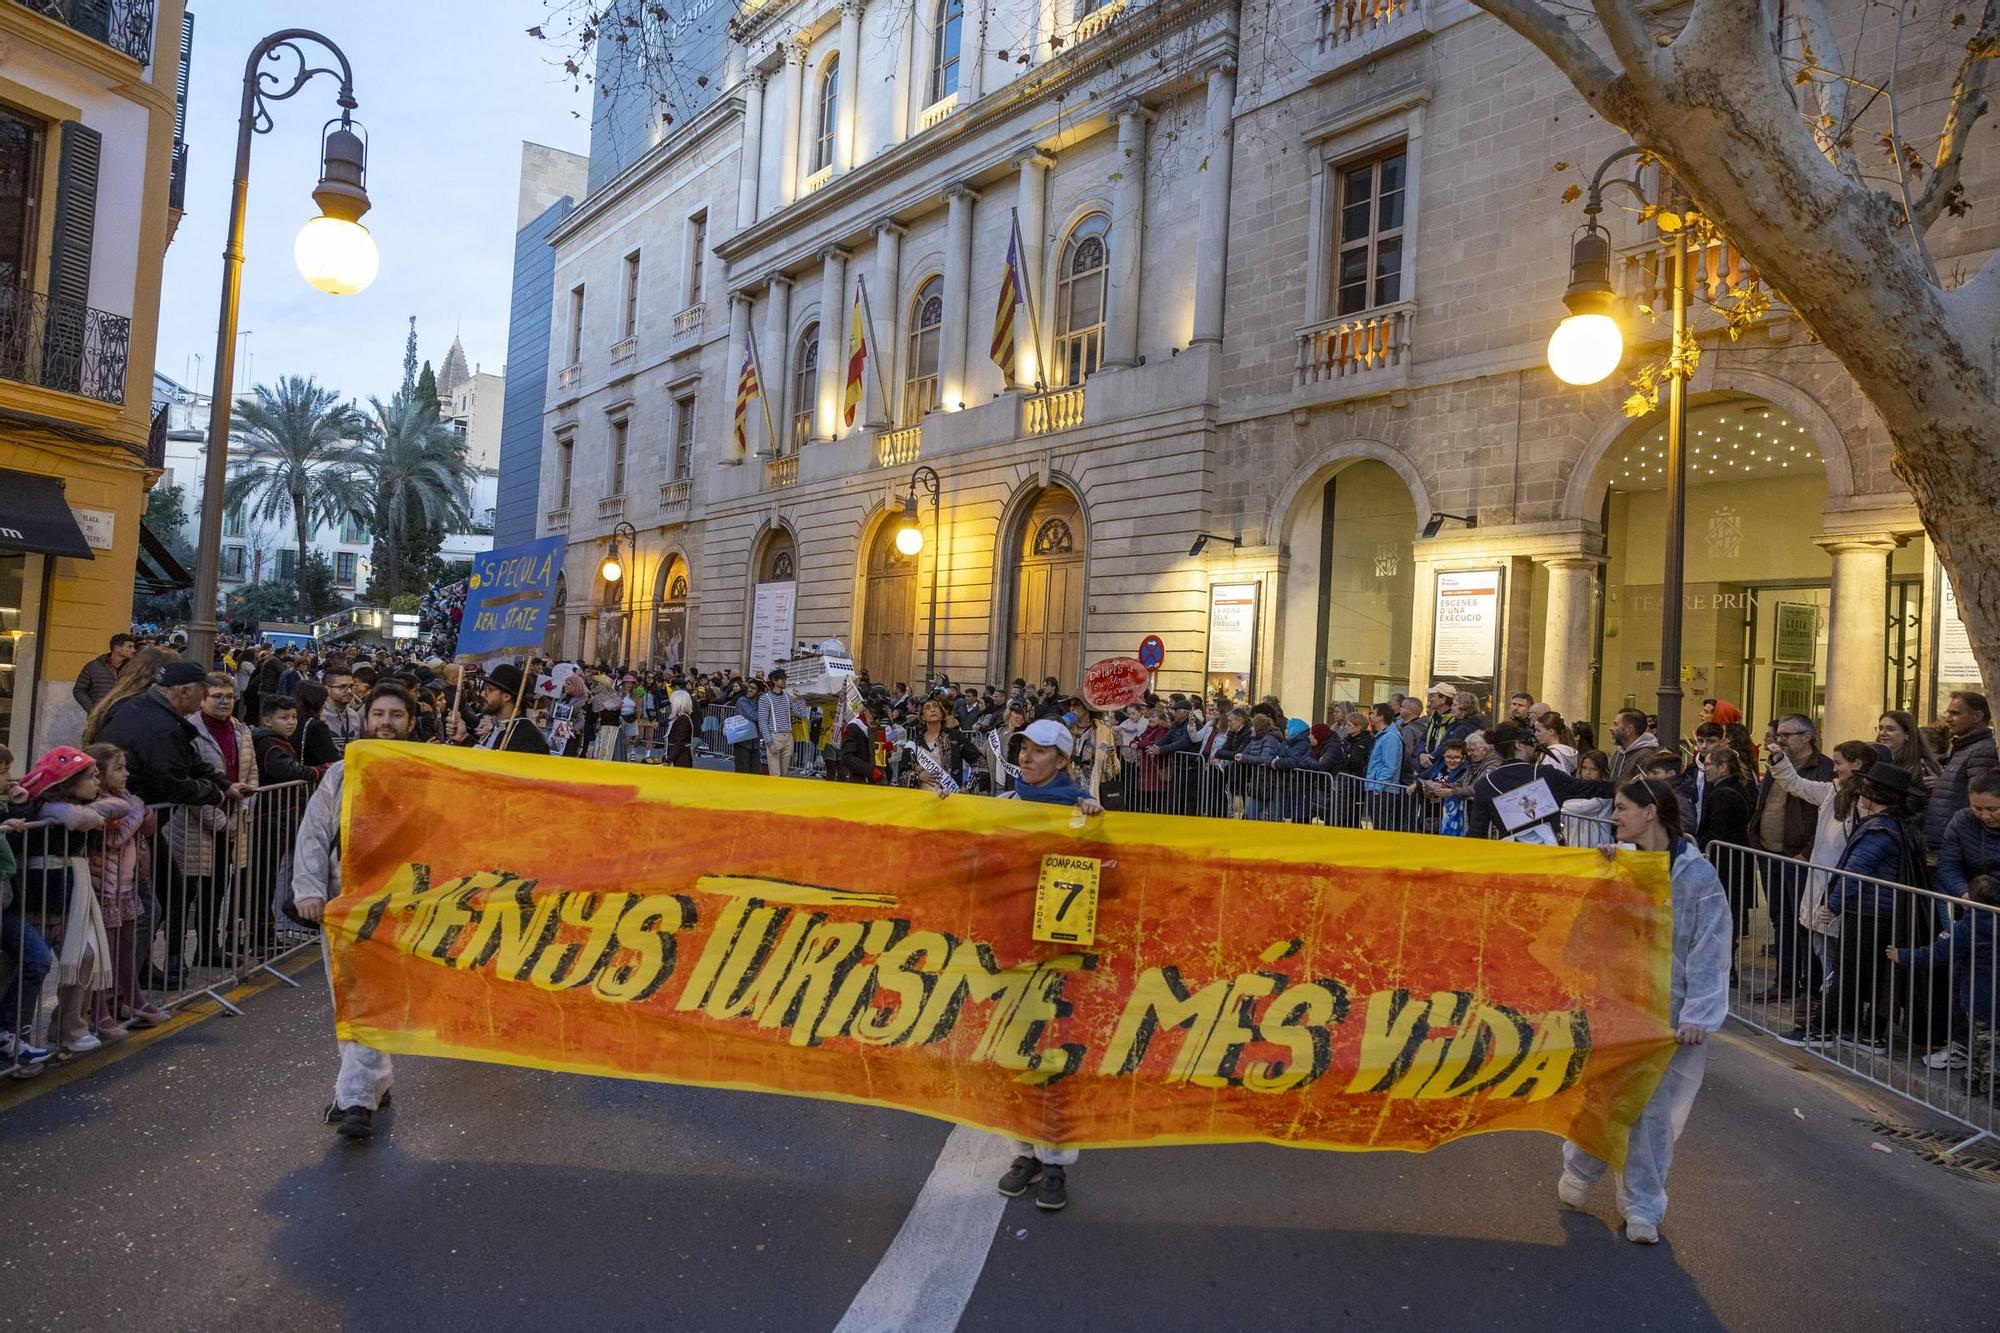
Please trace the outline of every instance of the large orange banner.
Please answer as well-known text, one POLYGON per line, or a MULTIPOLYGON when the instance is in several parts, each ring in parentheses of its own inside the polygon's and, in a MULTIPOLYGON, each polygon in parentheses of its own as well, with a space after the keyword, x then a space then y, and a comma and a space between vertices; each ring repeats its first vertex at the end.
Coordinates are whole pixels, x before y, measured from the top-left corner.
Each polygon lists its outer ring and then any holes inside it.
POLYGON ((1236 821, 1112 814, 1086 821, 1064 807, 813 782, 371 742, 347 750, 341 894, 327 910, 339 1036, 395 1052, 879 1103, 1062 1147, 1258 1141, 1324 1148, 1425 1150, 1469 1133, 1525 1128, 1564 1134, 1614 1162, 1669 1056, 1670 897, 1664 857, 1236 821))

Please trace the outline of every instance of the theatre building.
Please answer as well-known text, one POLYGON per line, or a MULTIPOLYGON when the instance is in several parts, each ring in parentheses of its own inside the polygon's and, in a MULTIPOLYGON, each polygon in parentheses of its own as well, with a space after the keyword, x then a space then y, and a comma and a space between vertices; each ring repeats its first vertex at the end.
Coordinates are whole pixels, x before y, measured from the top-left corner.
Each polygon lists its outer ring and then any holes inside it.
POLYGON ((162 262, 179 210, 178 79, 185 54, 181 2, 0 7, 0 350, 0 740, 15 753, 17 775, 31 752, 74 739, 83 717, 70 696, 72 682, 90 657, 105 652, 110 635, 129 628, 146 488, 157 474, 164 435, 152 441, 150 393, 162 262))
MULTIPOLYGON (((1933 712, 1941 692, 1976 677, 1952 603, 1872 409, 1782 304, 1736 343, 1698 306, 1704 356, 1692 384, 1682 661, 1659 660, 1665 516, 1662 413, 1627 418, 1622 374, 1586 391, 1559 384, 1545 364, 1579 216, 1554 163, 1594 164, 1622 143, 1526 45, 1464 0, 1349 7, 1186 0, 930 0, 917 4, 764 5, 735 26, 715 100, 586 197, 559 229, 540 525, 571 538, 560 648, 596 660, 761 668, 799 639, 842 638, 877 680, 1062 678, 1157 633, 1167 645, 1160 686, 1276 693, 1298 715, 1449 679, 1501 694, 1525 688, 1579 719, 1651 704, 1663 672, 1678 669, 1689 696, 1732 699, 1755 724, 1794 709, 1823 717, 1834 735, 1868 735, 1882 706, 1933 712), (1008 365, 990 356, 1010 271, 1030 289, 1008 365), (735 445, 735 408, 746 362, 763 385, 735 445), (869 348, 857 395, 846 389, 856 320, 869 348), (911 499, 924 542, 912 557, 894 541, 911 499), (615 535, 622 579, 598 574, 615 535)), ((1660 356, 1666 308, 1658 235, 1623 211, 1610 217, 1631 367, 1660 356)), ((1715 298, 1756 278, 1724 241, 1694 253, 1695 285, 1715 298)), ((1997 235, 1970 216, 1932 234, 1939 266, 1976 265, 1997 235)), ((1994 176, 1984 153, 1968 165, 1969 188, 1994 176)))

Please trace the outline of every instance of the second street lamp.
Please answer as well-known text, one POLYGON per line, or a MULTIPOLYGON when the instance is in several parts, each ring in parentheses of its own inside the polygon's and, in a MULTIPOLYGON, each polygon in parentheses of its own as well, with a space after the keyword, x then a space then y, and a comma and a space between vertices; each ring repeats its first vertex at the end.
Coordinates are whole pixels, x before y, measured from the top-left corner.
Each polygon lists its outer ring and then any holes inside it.
POLYGON ((620 588, 621 650, 624 665, 629 665, 631 657, 629 650, 631 634, 632 591, 633 581, 626 578, 627 568, 621 556, 620 539, 624 539, 631 554, 632 565, 637 566, 637 531, 629 522, 621 521, 614 526, 608 551, 600 566, 599 572, 604 581, 620 588))
MULTIPOLYGON (((1563 300, 1570 313, 1550 337, 1547 354, 1552 371, 1564 382, 1580 386, 1598 383, 1615 371, 1623 356, 1623 335, 1612 312, 1617 302, 1611 280, 1611 248, 1608 234, 1598 221, 1607 187, 1622 187, 1644 206, 1666 202, 1648 199, 1638 176, 1605 179, 1607 171, 1619 161, 1646 153, 1638 146, 1628 146, 1609 155, 1593 172, 1584 204, 1585 224, 1573 242, 1570 281, 1563 300)), ((1664 472, 1667 510, 1656 732, 1664 745, 1680 745, 1681 655, 1686 515, 1686 380, 1693 361, 1682 356, 1687 341, 1687 233, 1683 224, 1671 229, 1670 278, 1672 301, 1672 338, 1665 372, 1670 396, 1664 472)))
MULTIPOLYGON (((937 472, 929 466, 919 466, 913 471, 902 505, 902 516, 894 539, 897 550, 906 557, 915 558, 924 548, 924 536, 918 521, 917 490, 920 485, 928 492, 933 512, 933 535, 940 533, 940 504, 941 484, 937 472)), ((925 679, 927 693, 935 684, 938 566, 942 550, 933 552, 930 586, 925 679)))

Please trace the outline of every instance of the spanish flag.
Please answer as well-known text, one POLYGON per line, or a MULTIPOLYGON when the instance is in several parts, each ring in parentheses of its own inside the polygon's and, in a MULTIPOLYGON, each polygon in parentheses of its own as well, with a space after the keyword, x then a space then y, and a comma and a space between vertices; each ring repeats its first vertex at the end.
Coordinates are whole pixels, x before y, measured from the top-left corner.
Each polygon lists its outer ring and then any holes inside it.
POLYGON ((761 395, 761 387, 754 358, 754 345, 747 339, 736 391, 733 421, 733 441, 735 457, 739 460, 747 456, 748 416, 751 404, 761 395))
POLYGON ((867 355, 867 349, 860 292, 858 286, 851 314, 848 342, 848 358, 843 400, 843 421, 846 426, 852 426, 863 397, 863 378, 867 355))
POLYGON ((1023 298, 1024 288, 1019 271, 1018 229, 1010 229, 1010 240, 1000 289, 989 356, 999 367, 1006 382, 1012 383, 1014 379, 1015 345, 1015 313, 1023 298))

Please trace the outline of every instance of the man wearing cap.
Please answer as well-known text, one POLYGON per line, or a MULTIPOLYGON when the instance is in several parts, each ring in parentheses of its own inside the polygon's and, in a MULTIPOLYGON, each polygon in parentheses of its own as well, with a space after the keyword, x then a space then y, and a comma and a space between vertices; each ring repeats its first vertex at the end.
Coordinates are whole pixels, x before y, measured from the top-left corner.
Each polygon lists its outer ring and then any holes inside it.
POLYGON ((130 788, 145 804, 220 806, 248 789, 240 785, 231 787, 224 775, 202 762, 196 751, 194 726, 187 719, 199 709, 207 693, 207 673, 198 663, 183 659, 166 662, 155 686, 113 707, 102 720, 94 740, 119 746, 127 756, 130 788))
POLYGON ((795 720, 810 717, 810 708, 800 697, 788 695, 787 674, 783 668, 774 668, 767 675, 768 689, 755 703, 755 721, 764 747, 767 769, 771 776, 785 776, 789 772, 794 751, 793 724, 795 720))
MULTIPOLYGON (((512 663, 503 663, 488 671, 481 689, 481 711, 493 723, 484 736, 476 741, 477 748, 549 755, 548 743, 531 721, 519 715, 517 700, 523 697, 525 678, 520 668, 512 663)), ((454 714, 451 720, 452 744, 466 746, 476 745, 468 732, 462 715, 454 714)))
POLYGON ((1426 769, 1440 756, 1451 726, 1457 692, 1456 687, 1446 681, 1432 684, 1425 699, 1428 709, 1421 732, 1417 755, 1417 763, 1426 769))

